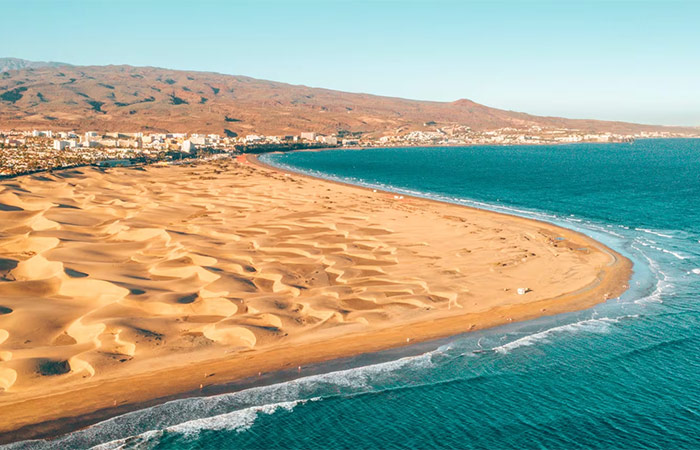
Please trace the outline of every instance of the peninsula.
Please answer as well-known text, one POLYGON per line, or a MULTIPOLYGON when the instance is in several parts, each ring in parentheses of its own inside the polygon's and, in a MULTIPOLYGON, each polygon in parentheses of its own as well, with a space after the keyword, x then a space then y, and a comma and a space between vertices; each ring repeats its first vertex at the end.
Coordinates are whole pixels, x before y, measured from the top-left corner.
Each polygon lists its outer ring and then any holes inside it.
POLYGON ((533 220, 322 181, 261 166, 242 156, 207 162, 160 166, 102 168, 86 167, 13 178, 0 182, 0 407, 3 412, 0 433, 4 442, 59 433, 88 416, 94 421, 155 400, 277 370, 295 368, 303 375, 306 364, 429 340, 516 321, 590 307, 625 291, 632 264, 614 251, 579 233, 533 220))

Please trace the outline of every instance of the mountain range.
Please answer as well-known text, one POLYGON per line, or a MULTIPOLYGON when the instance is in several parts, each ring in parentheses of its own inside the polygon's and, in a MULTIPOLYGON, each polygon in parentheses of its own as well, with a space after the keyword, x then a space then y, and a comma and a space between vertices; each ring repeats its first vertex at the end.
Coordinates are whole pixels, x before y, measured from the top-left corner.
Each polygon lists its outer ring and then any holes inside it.
POLYGON ((477 130, 488 130, 508 127, 524 129, 534 126, 546 128, 565 128, 593 132, 635 133, 645 131, 698 132, 690 128, 653 126, 618 122, 538 116, 488 107, 466 99, 449 102, 422 101, 332 90, 216 73, 172 70, 152 67, 135 67, 126 65, 80 66, 51 62, 34 62, 13 58, 0 58, 0 129, 27 129, 42 128, 87 131, 201 132, 234 135, 259 134, 273 135, 296 134, 305 131, 334 133, 342 130, 376 136, 412 130, 427 130, 442 126, 460 125, 477 130))
POLYGON ((14 70, 19 70, 29 68, 51 67, 66 66, 70 66, 70 64, 58 62, 31 61, 18 58, 7 57, 3 58, 0 58, 0 72, 4 72, 14 70))

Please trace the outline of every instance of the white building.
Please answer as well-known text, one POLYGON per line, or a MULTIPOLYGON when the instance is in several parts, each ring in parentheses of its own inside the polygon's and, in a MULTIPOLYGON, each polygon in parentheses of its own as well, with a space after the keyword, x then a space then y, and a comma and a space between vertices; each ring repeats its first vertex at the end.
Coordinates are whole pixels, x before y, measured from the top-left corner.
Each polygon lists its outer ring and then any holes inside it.
POLYGON ((316 137, 316 133, 312 132, 302 132, 301 135, 301 139, 303 140, 314 141, 316 137))
POLYGON ((69 141, 59 140, 54 140, 53 147, 56 150, 63 150, 70 145, 70 142, 69 141))
POLYGON ((190 153, 194 148, 192 141, 188 140, 186 140, 182 142, 181 149, 182 152, 190 153))
POLYGON ((334 145, 332 146, 338 145, 338 141, 337 137, 333 136, 326 136, 323 138, 323 142, 328 145, 334 145))
POLYGON ((88 142, 92 140, 94 140, 98 137, 98 133, 93 131, 89 131, 85 133, 85 141, 88 142))

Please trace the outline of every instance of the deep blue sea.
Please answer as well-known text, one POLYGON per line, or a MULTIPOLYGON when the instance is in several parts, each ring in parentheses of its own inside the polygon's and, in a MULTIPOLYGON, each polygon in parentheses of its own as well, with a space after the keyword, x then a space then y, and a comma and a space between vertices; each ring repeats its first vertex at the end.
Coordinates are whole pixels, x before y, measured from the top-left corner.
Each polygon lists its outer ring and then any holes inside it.
POLYGON ((631 144, 584 144, 556 146, 402 148, 268 154, 261 158, 271 164, 343 181, 541 219, 584 232, 633 259, 635 272, 630 290, 621 297, 587 310, 455 337, 402 354, 384 355, 381 362, 355 361, 356 368, 328 366, 324 373, 213 397, 180 400, 115 418, 51 443, 32 442, 24 445, 64 448, 74 447, 183 449, 188 448, 342 449, 347 448, 450 448, 523 449, 700 448, 700 140, 640 140, 631 144))

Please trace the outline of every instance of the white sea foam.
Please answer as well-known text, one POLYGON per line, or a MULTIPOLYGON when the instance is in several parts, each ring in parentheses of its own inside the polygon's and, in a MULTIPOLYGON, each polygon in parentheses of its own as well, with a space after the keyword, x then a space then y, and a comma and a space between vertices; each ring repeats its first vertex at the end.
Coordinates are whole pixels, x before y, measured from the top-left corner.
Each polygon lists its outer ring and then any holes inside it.
POLYGON ((135 444, 139 444, 137 448, 150 448, 152 444, 156 444, 165 433, 177 433, 188 439, 196 438, 201 431, 219 431, 223 430, 240 432, 251 428, 260 414, 272 414, 280 410, 292 411, 297 405, 306 403, 305 399, 251 407, 244 409, 214 416, 191 420, 161 430, 149 431, 130 437, 109 442, 92 447, 93 450, 115 450, 125 448, 126 444, 130 448, 135 448, 135 444))
POLYGON ((654 230, 643 228, 635 228, 635 230, 640 231, 657 236, 667 238, 674 238, 671 235, 654 230))
POLYGON ((688 257, 680 253, 658 246, 656 242, 652 240, 648 239, 643 239, 639 238, 634 241, 645 247, 651 248, 657 251, 664 253, 669 254, 680 260, 684 260, 688 258, 688 257))
POLYGON ((553 335, 564 333, 585 332, 599 334, 608 332, 610 328, 611 324, 619 322, 619 319, 613 318, 593 318, 570 324, 563 325, 538 332, 515 340, 500 346, 492 348, 496 353, 506 354, 517 348, 535 345, 538 343, 547 343, 553 335))
MULTIPOLYGON (((674 286, 669 281, 669 276, 663 271, 661 269, 658 262, 650 257, 643 251, 633 243, 632 247, 647 260, 648 266, 651 271, 657 278, 657 282, 654 290, 649 295, 635 300, 634 303, 648 303, 650 302, 663 303, 662 296, 664 294, 674 286)), ((644 246, 644 243, 638 239, 635 239, 635 243, 638 243, 644 246)))
POLYGON ((90 450, 124 450, 128 449, 149 450, 156 447, 164 433, 163 430, 153 430, 138 435, 112 441, 90 447, 90 450))
POLYGON ((609 227, 605 226, 601 226, 590 222, 586 222, 585 227, 589 229, 597 231, 605 234, 614 236, 618 238, 624 238, 624 236, 623 235, 611 230, 609 227))
POLYGON ((700 268, 694 268, 696 269, 692 269, 691 272, 695 274, 700 275, 700 268))
POLYGON ((223 429, 241 431, 248 429, 261 414, 270 414, 282 409, 291 411, 295 406, 308 401, 323 400, 324 392, 331 396, 354 395, 380 389, 383 384, 392 383, 397 370, 423 370, 433 367, 432 356, 449 351, 449 344, 436 350, 419 355, 382 363, 315 375, 275 384, 215 396, 181 399, 118 416, 53 441, 26 441, 13 448, 59 449, 80 447, 84 448, 99 444, 94 449, 105 450, 125 448, 149 449, 155 446, 165 432, 178 433, 188 436, 201 430, 218 430, 223 429))
POLYGON ((167 428, 166 431, 179 433, 191 438, 203 430, 219 430, 244 431, 250 428, 260 414, 272 414, 281 409, 288 411, 292 411, 297 405, 306 403, 306 400, 299 400, 295 401, 283 402, 252 407, 215 416, 192 420, 167 428))

